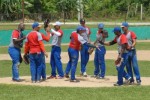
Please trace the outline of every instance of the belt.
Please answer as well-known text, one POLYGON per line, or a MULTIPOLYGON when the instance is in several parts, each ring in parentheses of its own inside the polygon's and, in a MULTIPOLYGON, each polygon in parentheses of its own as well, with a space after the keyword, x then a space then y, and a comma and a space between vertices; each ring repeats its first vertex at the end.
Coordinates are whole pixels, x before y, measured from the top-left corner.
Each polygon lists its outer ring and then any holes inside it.
POLYGON ((36 52, 38 53, 29 53, 32 55, 37 55, 42 53, 40 52, 36 52))
POLYGON ((134 48, 135 49, 131 49, 128 51, 134 51, 136 49, 134 48))
POLYGON ((59 47, 61 46, 52 45, 52 47, 59 47))

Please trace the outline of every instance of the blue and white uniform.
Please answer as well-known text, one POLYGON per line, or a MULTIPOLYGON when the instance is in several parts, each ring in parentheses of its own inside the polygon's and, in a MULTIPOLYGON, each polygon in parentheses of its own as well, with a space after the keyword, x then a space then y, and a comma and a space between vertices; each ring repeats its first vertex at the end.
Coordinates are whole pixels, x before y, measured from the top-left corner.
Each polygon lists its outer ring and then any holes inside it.
MULTIPOLYGON (((81 53, 81 73, 82 75, 85 71, 86 73, 86 67, 89 60, 89 52, 88 54, 89 47, 86 45, 82 45, 80 53, 81 53)), ((81 35, 86 42, 89 43, 89 37, 91 33, 89 28, 87 27, 83 27, 87 30, 85 32, 81 34, 81 35)))
POLYGON ((50 64, 52 69, 51 74, 52 76, 56 77, 56 67, 58 72, 59 77, 64 77, 63 68, 62 69, 61 55, 60 57, 61 53, 61 42, 63 34, 63 31, 61 30, 55 31, 57 30, 51 29, 52 35, 52 44, 51 57, 50 64))
MULTIPOLYGON (((122 85, 123 83, 123 77, 127 77, 127 80, 130 76, 124 71, 124 67, 126 66, 128 59, 128 52, 126 49, 121 56, 123 60, 120 65, 121 66, 116 66, 118 73, 118 79, 117 84, 122 85)), ((118 53, 121 53, 122 47, 122 45, 127 43, 127 40, 124 34, 122 34, 118 37, 117 35, 113 41, 117 43, 118 45, 118 53)))
POLYGON ((68 49, 69 61, 66 68, 65 73, 68 75, 71 69, 71 80, 75 80, 75 74, 78 61, 79 56, 79 52, 81 44, 85 44, 86 42, 83 38, 83 37, 78 34, 78 33, 74 31, 73 33, 72 31, 70 44, 68 49))
POLYGON ((95 52, 94 61, 95 68, 94 75, 97 76, 104 78, 105 76, 105 72, 106 68, 105 63, 105 58, 106 50, 104 45, 98 42, 100 41, 105 42, 105 38, 103 38, 103 34, 99 31, 97 31, 96 38, 97 38, 96 43, 97 44, 99 49, 96 48, 95 52))
POLYGON ((12 33, 10 42, 8 50, 8 52, 12 60, 12 79, 15 80, 19 80, 20 79, 19 76, 19 72, 18 68, 20 64, 22 61, 21 53, 21 49, 19 48, 22 48, 23 44, 23 41, 19 43, 16 45, 14 45, 13 40, 14 39, 19 39, 23 38, 23 33, 22 32, 18 30, 14 30, 12 33))
MULTIPOLYGON (((137 82, 141 82, 140 73, 139 69, 138 64, 136 53, 136 51, 135 47, 132 47, 129 51, 129 57, 128 62, 126 68, 127 66, 127 71, 129 75, 130 75, 132 79, 131 78, 131 82, 134 82, 133 72, 134 70, 134 72, 136 79, 137 82), (133 71, 132 70, 133 67, 133 71)), ((131 46, 132 46, 133 42, 134 41, 132 40, 137 38, 134 32, 130 31, 126 34, 124 33, 128 41, 128 45, 131 46)))

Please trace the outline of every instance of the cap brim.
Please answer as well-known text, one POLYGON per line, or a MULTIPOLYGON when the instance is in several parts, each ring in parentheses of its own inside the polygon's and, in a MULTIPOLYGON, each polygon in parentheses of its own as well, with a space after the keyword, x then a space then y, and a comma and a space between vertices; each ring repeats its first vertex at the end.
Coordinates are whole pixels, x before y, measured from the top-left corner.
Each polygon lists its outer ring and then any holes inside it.
POLYGON ((120 27, 124 27, 126 26, 122 26, 120 27))
POLYGON ((42 25, 38 25, 40 26, 36 26, 38 27, 42 27, 42 25))
POLYGON ((54 26, 61 26, 63 24, 54 24, 56 23, 52 24, 54 26))

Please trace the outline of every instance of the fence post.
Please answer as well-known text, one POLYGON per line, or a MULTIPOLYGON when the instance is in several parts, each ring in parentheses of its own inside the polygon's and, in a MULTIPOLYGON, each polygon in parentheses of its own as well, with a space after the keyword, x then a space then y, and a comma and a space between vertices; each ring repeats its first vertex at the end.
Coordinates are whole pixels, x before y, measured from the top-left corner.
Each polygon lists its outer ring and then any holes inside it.
POLYGON ((143 13, 143 5, 141 3, 141 21, 142 19, 143 15, 142 17, 143 13))

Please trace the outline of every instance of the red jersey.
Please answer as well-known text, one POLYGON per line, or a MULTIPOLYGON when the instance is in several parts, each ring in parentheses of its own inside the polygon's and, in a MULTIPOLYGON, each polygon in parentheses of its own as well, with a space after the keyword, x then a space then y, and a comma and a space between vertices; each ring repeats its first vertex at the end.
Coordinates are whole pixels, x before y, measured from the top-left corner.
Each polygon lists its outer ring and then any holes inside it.
POLYGON ((33 31, 29 33, 26 38, 25 49, 25 54, 29 52, 29 53, 33 54, 34 53, 46 52, 45 51, 44 45, 42 41, 43 40, 42 37, 41 33, 40 33, 36 31, 33 31))
MULTIPOLYGON (((118 45, 118 52, 120 53, 122 49, 122 45, 127 43, 127 39, 125 35, 123 34, 122 34, 118 37, 117 35, 113 41, 117 43, 118 45)), ((125 52, 127 52, 126 49, 125 52)))
POLYGON ((126 34, 125 35, 127 39, 129 47, 130 46, 132 46, 133 42, 134 41, 132 40, 137 38, 134 32, 130 31, 126 34))
POLYGON ((71 36, 71 40, 69 46, 71 48, 75 49, 76 50, 80 50, 81 43, 82 44, 86 43, 86 42, 83 38, 83 37, 79 35, 79 34, 74 31, 75 32, 72 32, 71 36))
POLYGON ((10 42, 9 47, 14 47, 21 48, 23 45, 23 41, 18 43, 19 44, 15 44, 14 46, 13 39, 18 39, 23 38, 23 33, 22 32, 18 30, 14 30, 12 33, 10 42))

